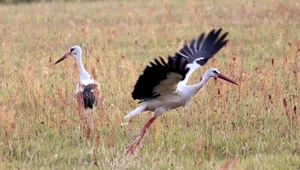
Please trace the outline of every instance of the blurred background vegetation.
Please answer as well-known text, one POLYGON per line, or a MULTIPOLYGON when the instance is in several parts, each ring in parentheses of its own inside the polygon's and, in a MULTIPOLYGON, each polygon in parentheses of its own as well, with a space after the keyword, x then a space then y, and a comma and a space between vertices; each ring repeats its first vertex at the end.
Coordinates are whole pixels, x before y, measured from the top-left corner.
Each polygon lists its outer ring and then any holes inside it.
POLYGON ((31 3, 46 2, 69 2, 73 1, 80 2, 90 2, 94 0, 0 0, 0 3, 3 4, 12 4, 27 3, 31 3))
MULTIPOLYGON (((234 0, 230 1, 220 0, 207 1, 203 0, 124 1, 72 1, 71 3, 63 1, 12 1, 0 5, 0 77, 0 169, 177 169, 250 169, 300 169, 300 55, 300 0, 234 0), (233 86, 223 81, 210 81, 195 97, 186 108, 173 109, 161 116, 148 130, 135 156, 124 156, 125 149, 136 137, 151 115, 146 112, 129 121, 122 118, 139 104, 131 98, 131 92, 137 79, 149 62, 160 56, 164 58, 174 53, 200 34, 220 27, 229 32, 230 43, 202 68, 196 71, 189 80, 189 84, 196 84, 208 68, 215 67, 239 83, 239 86, 233 86), (101 85, 104 98, 104 106, 95 108, 95 126, 89 135, 85 130, 74 94, 79 78, 75 57, 71 57, 64 62, 54 66, 54 62, 73 45, 80 45, 83 50, 83 62, 87 70, 101 85)), ((91 116, 91 110, 86 113, 91 116)))

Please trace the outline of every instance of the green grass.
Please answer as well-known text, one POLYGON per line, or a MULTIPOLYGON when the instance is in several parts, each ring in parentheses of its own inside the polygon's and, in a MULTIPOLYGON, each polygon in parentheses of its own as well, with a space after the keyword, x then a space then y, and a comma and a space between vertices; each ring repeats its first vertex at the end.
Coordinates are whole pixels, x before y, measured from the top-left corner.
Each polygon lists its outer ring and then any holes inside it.
POLYGON ((230 169, 300 169, 300 116, 299 112, 300 86, 300 31, 300 4, 296 1, 229 1, 190 1, 126 1, 37 3, 0 6, 0 78, 0 169, 230 169), (195 97, 187 108, 180 108, 169 111, 157 119, 147 132, 135 155, 129 156, 124 154, 126 148, 133 140, 150 117, 150 113, 146 112, 134 118, 126 125, 122 118, 139 104, 130 98, 134 84, 146 65, 156 57, 172 55, 187 42, 205 32, 221 27, 229 33, 230 43, 202 68, 196 71, 188 84, 195 84, 209 67, 215 67, 239 83, 237 87, 219 80, 211 80, 195 97), (53 63, 71 47, 76 44, 82 46, 86 68, 101 85, 104 98, 103 106, 97 109, 95 127, 88 138, 79 114, 74 93, 79 77, 74 57, 54 66, 53 63))

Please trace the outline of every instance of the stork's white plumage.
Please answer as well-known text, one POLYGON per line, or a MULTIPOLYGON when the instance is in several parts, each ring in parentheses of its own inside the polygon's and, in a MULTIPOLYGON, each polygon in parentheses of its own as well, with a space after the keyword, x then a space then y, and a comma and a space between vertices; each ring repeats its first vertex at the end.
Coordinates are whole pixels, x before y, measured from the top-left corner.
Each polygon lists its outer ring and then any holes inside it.
POLYGON ((223 75, 215 68, 208 69, 205 73, 202 80, 198 83, 194 85, 186 85, 189 78, 196 69, 202 66, 220 50, 227 42, 225 39, 228 33, 225 33, 219 37, 221 30, 212 30, 204 40, 204 33, 202 33, 198 39, 191 42, 190 45, 186 45, 172 57, 169 57, 168 62, 165 62, 162 58, 159 60, 155 59, 155 63, 150 62, 151 66, 147 66, 143 73, 139 78, 132 93, 133 99, 138 99, 144 103, 123 118, 130 118, 139 114, 146 110, 153 111, 154 113, 153 117, 145 124, 139 135, 136 139, 127 149, 126 153, 134 153, 134 152, 142 139, 148 127, 152 124, 155 119, 163 113, 168 110, 187 105, 195 94, 204 86, 211 77, 220 78, 237 85, 234 81, 223 75))
MULTIPOLYGON (((93 126, 94 110, 94 106, 97 102, 97 100, 100 96, 101 95, 101 91, 100 84, 92 78, 92 77, 85 69, 82 62, 82 50, 80 46, 73 46, 69 51, 58 60, 54 63, 56 64, 62 61, 71 55, 75 55, 80 74, 80 80, 76 87, 76 89, 75 93, 80 104, 84 106, 85 109, 89 108, 93 109, 93 113, 91 122, 91 126, 93 126)), ((84 112, 84 116, 86 116, 85 111, 84 112)))

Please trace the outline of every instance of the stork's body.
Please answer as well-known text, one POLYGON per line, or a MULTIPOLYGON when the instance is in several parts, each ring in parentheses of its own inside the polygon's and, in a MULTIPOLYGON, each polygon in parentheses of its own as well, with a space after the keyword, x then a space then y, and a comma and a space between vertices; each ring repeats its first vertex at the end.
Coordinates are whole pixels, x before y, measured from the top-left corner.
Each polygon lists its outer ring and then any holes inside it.
POLYGON ((221 30, 220 28, 218 31, 212 30, 205 40, 203 32, 197 40, 193 40, 190 45, 186 45, 172 57, 169 57, 168 62, 165 62, 162 58, 159 60, 155 59, 155 63, 150 62, 151 66, 147 66, 143 73, 139 78, 134 88, 132 95, 133 99, 139 99, 144 103, 123 118, 130 118, 146 110, 153 111, 154 113, 153 117, 147 122, 141 131, 140 134, 130 147, 129 146, 126 152, 133 153, 143 137, 147 129, 153 122, 156 118, 166 111, 172 109, 182 106, 187 106, 193 97, 207 82, 212 77, 220 78, 235 84, 237 84, 234 81, 221 74, 217 69, 213 68, 207 70, 200 82, 194 85, 186 85, 189 78, 194 71, 203 65, 229 41, 225 39, 228 33, 226 33, 219 37, 221 30))
MULTIPOLYGON (((70 50, 69 52, 68 52, 57 61, 54 63, 56 64, 67 58, 67 57, 71 55, 75 55, 76 56, 76 60, 79 70, 80 75, 79 79, 79 83, 77 84, 75 93, 78 100, 78 103, 84 107, 85 108, 83 109, 89 109, 87 108, 93 109, 93 113, 91 122, 91 126, 93 126, 94 110, 94 106, 96 105, 97 101, 101 94, 100 93, 101 91, 100 84, 92 78, 92 77, 85 69, 82 62, 82 51, 80 47, 78 46, 73 46, 70 50)), ((86 118, 86 115, 85 110, 84 111, 84 115, 86 118)))
POLYGON ((153 98, 153 99, 145 101, 141 106, 134 110, 126 116, 123 118, 129 118, 134 116, 142 112, 143 111, 152 111, 154 112, 154 116, 157 117, 167 110, 174 109, 182 106, 184 107, 188 105, 193 97, 202 87, 209 79, 210 77, 205 78, 207 79, 203 79, 203 81, 195 85, 185 85, 179 86, 178 85, 177 92, 168 94, 153 98), (144 108, 143 110, 141 109, 144 108))

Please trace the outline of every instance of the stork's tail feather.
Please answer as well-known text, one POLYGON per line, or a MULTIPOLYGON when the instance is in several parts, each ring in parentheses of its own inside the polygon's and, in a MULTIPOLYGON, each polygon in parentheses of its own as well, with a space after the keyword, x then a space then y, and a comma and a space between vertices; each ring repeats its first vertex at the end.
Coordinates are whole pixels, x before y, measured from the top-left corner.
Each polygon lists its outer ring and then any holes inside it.
POLYGON ((129 114, 124 117, 124 119, 133 117, 139 114, 144 111, 147 107, 146 103, 144 103, 144 104, 140 106, 134 110, 129 113, 129 114))

